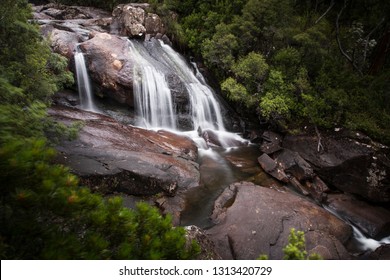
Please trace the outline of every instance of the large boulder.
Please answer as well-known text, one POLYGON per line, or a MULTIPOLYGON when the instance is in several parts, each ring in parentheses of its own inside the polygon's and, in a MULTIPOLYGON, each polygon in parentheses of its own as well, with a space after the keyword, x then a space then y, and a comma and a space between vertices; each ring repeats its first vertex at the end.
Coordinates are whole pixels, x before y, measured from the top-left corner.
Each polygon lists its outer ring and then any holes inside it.
POLYGON ((283 192, 255 185, 247 181, 230 185, 215 202, 212 218, 216 225, 207 231, 211 239, 215 242, 217 251, 223 259, 255 259, 262 254, 266 254, 272 259, 282 259, 283 255, 282 249, 288 242, 288 237, 291 228, 305 232, 306 248, 309 253, 320 253, 324 259, 348 259, 349 257, 344 245, 351 236, 352 230, 350 226, 324 209, 300 197, 288 192, 283 192))
POLYGON ((81 177, 81 181, 93 189, 106 193, 121 192, 134 195, 151 195, 159 193, 164 193, 168 195, 174 195, 177 189, 186 189, 198 186, 200 178, 198 165, 195 161, 197 157, 197 147, 190 139, 167 132, 155 132, 121 124, 109 117, 94 113, 82 111, 76 109, 54 106, 48 112, 58 121, 68 124, 78 121, 84 123, 76 140, 63 142, 56 148, 60 151, 58 161, 70 167, 73 172, 81 177))
POLYGON ((113 11, 112 15, 113 15, 112 29, 111 30, 119 35, 123 36, 134 37, 140 37, 146 33, 146 29, 144 25, 145 21, 145 13, 144 9, 129 4, 123 5, 123 4, 117 6, 113 11))
POLYGON ((390 182, 389 178, 390 170, 390 160, 388 154, 388 148, 383 147, 374 143, 365 143, 359 140, 348 137, 322 136, 323 151, 318 152, 318 136, 303 135, 299 136, 288 135, 283 140, 283 147, 299 153, 300 156, 312 165, 315 172, 327 183, 345 192, 359 195, 373 202, 390 202, 390 182))
POLYGON ((122 36, 126 36, 131 38, 135 38, 143 36, 147 34, 154 36, 158 34, 165 34, 165 29, 161 19, 157 14, 149 13, 144 12, 150 6, 147 4, 139 4, 131 3, 129 4, 121 4, 116 7, 113 11, 112 15, 113 19, 111 26, 111 32, 122 36))
POLYGON ((115 35, 111 35, 106 33, 97 33, 93 38, 81 44, 80 47, 85 54, 90 77, 95 84, 99 94, 108 96, 123 104, 127 104, 133 107, 133 65, 127 40, 119 37, 115 35))

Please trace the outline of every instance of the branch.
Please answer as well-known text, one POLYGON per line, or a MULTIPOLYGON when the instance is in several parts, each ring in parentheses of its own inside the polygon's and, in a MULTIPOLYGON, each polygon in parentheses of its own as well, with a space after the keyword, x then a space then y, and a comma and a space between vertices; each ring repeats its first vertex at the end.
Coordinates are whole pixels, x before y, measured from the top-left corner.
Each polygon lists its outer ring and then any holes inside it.
POLYGON ((332 0, 329 7, 328 8, 315 22, 314 24, 317 24, 327 13, 331 10, 335 3, 334 4, 334 0, 332 0))
POLYGON ((351 57, 346 53, 342 47, 340 39, 339 22, 340 17, 346 7, 347 3, 347 0, 344 0, 344 5, 340 11, 337 15, 336 22, 336 38, 338 45, 339 49, 341 53, 352 65, 359 73, 362 77, 363 75, 362 70, 358 68, 351 57))

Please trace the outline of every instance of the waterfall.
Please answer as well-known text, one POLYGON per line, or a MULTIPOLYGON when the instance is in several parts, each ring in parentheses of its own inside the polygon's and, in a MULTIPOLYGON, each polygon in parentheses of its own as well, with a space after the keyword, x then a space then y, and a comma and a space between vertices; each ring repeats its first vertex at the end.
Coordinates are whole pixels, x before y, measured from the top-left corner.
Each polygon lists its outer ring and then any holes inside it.
POLYGON ((212 134, 221 147, 225 148, 234 147, 241 144, 246 145, 247 141, 235 134, 226 131, 223 121, 220 105, 217 100, 214 92, 207 84, 203 76, 193 62, 192 67, 180 54, 175 51, 168 45, 159 40, 153 39, 144 43, 129 40, 129 46, 134 65, 134 76, 133 85, 136 110, 140 119, 138 125, 152 129, 157 129, 161 128, 170 129, 178 133, 184 134, 192 138, 201 149, 208 149, 209 147, 204 138, 203 132, 208 135, 212 134), (185 106, 186 120, 190 119, 190 125, 185 128, 179 126, 178 114, 176 106, 173 101, 173 95, 184 93, 185 97, 180 97, 188 100, 185 106), (173 92, 168 81, 180 84, 180 89, 173 92), (179 128, 185 131, 178 131, 179 128))
POLYGON ((183 57, 176 52, 169 46, 160 41, 155 41, 152 46, 153 50, 149 51, 143 44, 135 41, 129 41, 130 48, 132 53, 135 64, 134 90, 136 104, 138 113, 145 122, 147 127, 161 127, 176 128, 176 122, 174 106, 172 102, 172 94, 167 82, 167 75, 174 75, 182 81, 189 95, 191 110, 191 118, 194 130, 198 128, 225 131, 220 107, 211 88, 205 82, 199 71, 196 76, 183 57), (201 76, 200 80, 196 77, 201 76))
POLYGON ((76 74, 78 86, 78 90, 80 98, 80 102, 82 109, 90 111, 97 111, 93 103, 93 99, 92 94, 91 85, 83 53, 82 52, 78 45, 76 51, 74 55, 76 74))
POLYGON ((161 41, 159 41, 163 51, 162 61, 177 74, 184 83, 189 93, 191 101, 191 108, 192 120, 194 125, 194 129, 200 128, 203 129, 210 129, 214 130, 225 131, 220 106, 215 97, 213 91, 205 82, 204 78, 197 68, 195 62, 193 65, 195 68, 196 73, 195 74, 183 57, 172 49, 169 45, 165 44, 161 41))
POLYGON ((172 95, 164 73, 163 73, 161 65, 148 54, 140 43, 129 41, 129 43, 133 56, 135 62, 133 82, 134 87, 135 103, 137 112, 141 119, 140 125, 150 128, 165 128, 176 129, 176 120, 173 108, 172 95))

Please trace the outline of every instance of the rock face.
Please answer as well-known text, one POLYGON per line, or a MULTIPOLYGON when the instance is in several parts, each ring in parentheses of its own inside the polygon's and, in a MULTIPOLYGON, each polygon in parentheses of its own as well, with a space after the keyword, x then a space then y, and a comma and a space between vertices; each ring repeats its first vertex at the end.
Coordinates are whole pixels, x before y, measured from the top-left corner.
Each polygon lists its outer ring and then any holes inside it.
POLYGON ((321 203, 325 200, 327 192, 329 192, 329 188, 327 186, 313 171, 311 165, 302 158, 297 152, 292 152, 291 150, 279 148, 273 153, 272 157, 266 153, 263 153, 258 159, 258 161, 263 170, 278 180, 285 183, 289 184, 294 187, 297 191, 306 196, 309 195, 314 198, 317 202, 321 203))
POLYGON ((299 155, 312 165, 316 173, 327 183, 345 192, 359 195, 373 202, 390 202, 390 182, 389 178, 390 170, 390 161, 387 149, 381 151, 369 144, 366 144, 350 138, 342 137, 338 138, 332 137, 327 137, 323 139, 324 151, 320 153, 317 150, 317 138, 310 136, 286 136, 283 140, 283 147, 299 153, 299 155))
POLYGON ((118 34, 122 36, 127 36, 131 38, 144 36, 145 34, 149 34, 153 36, 157 35, 158 33, 162 34, 166 33, 162 22, 159 16, 155 14, 150 13, 146 13, 145 10, 148 6, 148 4, 135 4, 122 4, 117 6, 112 13, 113 19, 111 31, 118 34))
POLYGON ((372 238, 379 240, 390 235, 390 211, 378 206, 373 206, 363 201, 358 200, 351 196, 343 194, 329 194, 327 201, 328 207, 337 212, 341 216, 348 220, 361 230, 366 235, 372 238))
POLYGON ((90 75, 101 95, 106 95, 113 98, 120 103, 124 103, 133 106, 134 99, 133 94, 133 64, 131 60, 131 56, 127 40, 114 35, 112 35, 105 33, 98 33, 91 39, 81 44, 80 47, 85 54, 86 59, 90 75))
POLYGON ((352 233, 351 227, 325 210, 304 199, 287 192, 279 192, 275 190, 262 187, 246 182, 241 182, 229 186, 216 201, 212 217, 216 225, 207 231, 211 238, 215 242, 217 251, 223 259, 255 259, 262 254, 266 254, 272 259, 282 259, 283 255, 282 249, 286 244, 291 227, 305 232, 306 246, 308 253, 320 253, 324 259, 348 259, 349 255, 343 245, 350 237, 352 233))
POLYGON ((174 195, 177 189, 185 189, 198 186, 200 177, 196 161, 197 155, 197 149, 192 140, 166 132, 154 132, 120 124, 107 116, 63 107, 52 107, 49 113, 57 120, 67 124, 77 121, 82 121, 83 125, 77 140, 64 142, 58 147, 60 154, 58 161, 70 167, 73 172, 81 177, 81 181, 93 189, 106 193, 121 192, 134 195, 151 195, 162 192, 168 195, 174 195))

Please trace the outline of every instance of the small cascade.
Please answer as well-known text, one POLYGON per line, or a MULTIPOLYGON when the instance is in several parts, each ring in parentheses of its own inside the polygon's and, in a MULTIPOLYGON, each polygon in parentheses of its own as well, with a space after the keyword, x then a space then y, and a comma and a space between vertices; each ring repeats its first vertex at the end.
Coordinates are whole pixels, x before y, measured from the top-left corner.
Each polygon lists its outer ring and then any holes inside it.
POLYGON ((354 239, 355 245, 356 247, 363 252, 368 251, 374 251, 379 247, 386 244, 390 244, 390 236, 388 237, 382 238, 381 240, 377 240, 370 238, 366 237, 358 228, 352 225, 351 225, 353 229, 353 233, 355 240, 354 239))
POLYGON ((139 118, 138 125, 151 129, 157 129, 161 128, 170 129, 179 133, 184 133, 196 141, 200 149, 207 149, 209 145, 200 142, 206 141, 199 136, 199 132, 211 130, 214 131, 220 145, 225 148, 232 147, 232 143, 247 143, 244 140, 235 134, 226 131, 223 121, 220 104, 218 102, 213 91, 207 84, 203 76, 197 68, 195 62, 191 65, 187 63, 185 59, 168 45, 164 44, 161 40, 157 40, 149 41, 144 44, 138 41, 133 41, 129 40, 129 46, 134 62, 134 95, 136 108, 139 118), (192 124, 192 130, 188 131, 178 131, 178 121, 176 117, 177 113, 173 101, 173 95, 168 82, 172 77, 179 79, 188 94, 189 103, 188 114, 192 124))
POLYGON ((165 44, 161 41, 159 41, 163 52, 162 61, 165 64, 177 74, 184 83, 190 95, 191 103, 191 110, 194 129, 201 128, 202 130, 209 129, 221 131, 225 131, 220 106, 215 97, 213 91, 205 82, 204 78, 195 65, 195 74, 184 58, 170 47, 169 45, 165 44))
POLYGON ((379 247, 386 244, 390 244, 390 236, 382 238, 381 240, 376 240, 372 238, 367 237, 354 225, 347 219, 346 219, 342 216, 336 211, 325 205, 323 205, 323 208, 337 217, 342 220, 349 224, 352 228, 353 230, 353 238, 354 236, 351 246, 356 250, 359 252, 369 252, 374 251, 379 247))
POLYGON ((164 74, 158 61, 156 61, 146 53, 145 49, 138 43, 129 41, 129 44, 132 51, 135 62, 134 77, 134 93, 137 112, 141 119, 140 125, 149 128, 163 128, 176 129, 176 120, 173 108, 172 95, 164 74))
POLYGON ((91 85, 85 61, 84 56, 78 45, 74 56, 76 72, 78 86, 78 90, 80 98, 80 102, 82 109, 95 112, 97 111, 96 107, 94 106, 91 85))

